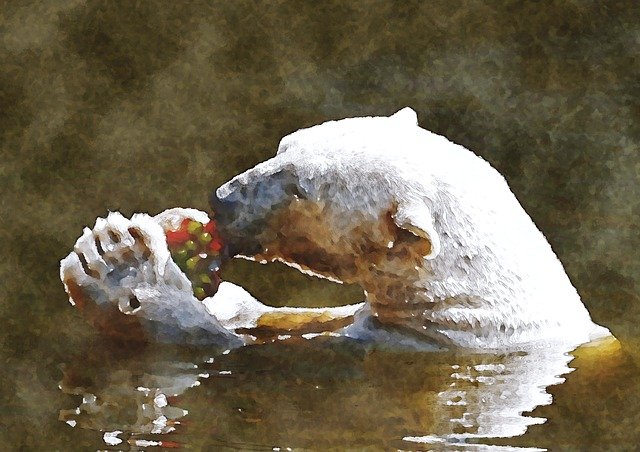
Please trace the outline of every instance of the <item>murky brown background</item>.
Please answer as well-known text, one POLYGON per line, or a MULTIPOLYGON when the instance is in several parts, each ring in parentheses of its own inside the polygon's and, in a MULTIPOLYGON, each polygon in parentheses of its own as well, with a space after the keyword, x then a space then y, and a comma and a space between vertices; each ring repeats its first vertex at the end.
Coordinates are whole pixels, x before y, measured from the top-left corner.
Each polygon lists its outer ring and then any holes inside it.
MULTIPOLYGON (((390 114, 407 105, 417 110, 421 125, 479 153, 504 174, 518 198, 549 239, 597 323, 608 326, 623 344, 614 365, 578 358, 565 384, 550 388, 555 404, 538 409, 548 422, 505 444, 574 450, 582 448, 634 449, 640 441, 640 383, 637 376, 640 267, 638 221, 640 210, 640 6, 635 2, 414 1, 410 2, 279 1, 161 2, 55 0, 39 2, 11 0, 0 3, 0 311, 1 315, 0 448, 35 450, 104 448, 101 432, 72 427, 58 420, 59 410, 78 406, 77 400, 57 387, 70 368, 88 385, 110 387, 101 380, 122 366, 135 376, 158 360, 196 362, 203 357, 184 350, 155 349, 114 351, 102 342, 70 307, 58 279, 58 264, 82 229, 109 210, 158 212, 172 206, 207 208, 208 193, 227 179, 274 154, 280 137, 298 128, 345 116, 390 114)), ((276 445, 311 448, 412 448, 393 442, 437 421, 420 417, 429 401, 413 404, 416 387, 436 380, 438 366, 465 358, 424 355, 366 354, 339 346, 242 351, 231 366, 244 368, 244 378, 208 381, 186 393, 178 405, 189 409, 191 419, 180 441, 199 447, 269 448, 276 445), (316 379, 332 390, 315 400, 307 391, 316 379)), ((289 270, 237 263, 228 276, 272 304, 341 304, 358 298, 358 292, 306 279, 289 270)), ((124 411, 95 430, 121 426, 124 411)))

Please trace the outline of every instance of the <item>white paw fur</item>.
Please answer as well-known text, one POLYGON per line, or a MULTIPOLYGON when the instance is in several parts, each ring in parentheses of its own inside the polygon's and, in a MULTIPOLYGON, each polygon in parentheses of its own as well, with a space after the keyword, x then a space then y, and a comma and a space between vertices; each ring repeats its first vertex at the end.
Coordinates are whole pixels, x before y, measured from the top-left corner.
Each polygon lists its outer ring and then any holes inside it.
POLYGON ((81 309, 87 313, 95 324, 109 334, 129 339, 129 333, 150 335, 152 340, 164 342, 177 342, 198 344, 239 345, 243 342, 218 322, 207 310, 205 305, 194 297, 191 283, 171 258, 166 242, 163 226, 169 226, 186 218, 202 220, 201 216, 206 214, 190 209, 172 209, 154 218, 146 214, 136 214, 129 220, 117 212, 112 212, 105 218, 98 218, 93 229, 85 228, 83 234, 75 244, 74 251, 61 261, 60 274, 72 304, 82 303, 81 309))

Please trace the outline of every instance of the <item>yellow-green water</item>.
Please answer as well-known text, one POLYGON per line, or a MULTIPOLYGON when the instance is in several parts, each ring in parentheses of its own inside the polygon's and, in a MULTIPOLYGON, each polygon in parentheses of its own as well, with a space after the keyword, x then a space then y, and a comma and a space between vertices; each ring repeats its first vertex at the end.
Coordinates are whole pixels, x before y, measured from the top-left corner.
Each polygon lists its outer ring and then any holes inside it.
MULTIPOLYGON (((147 398, 137 387, 173 389, 181 394, 167 403, 188 410, 175 432, 161 437, 194 447, 345 449, 457 449, 437 441, 453 441, 468 433, 467 442, 565 450, 634 450, 640 442, 639 333, 640 310, 638 250, 640 110, 640 9, 635 2, 510 2, 450 1, 380 2, 229 1, 225 2, 23 1, 0 2, 0 364, 0 450, 104 450, 103 430, 139 430, 147 418, 135 415, 147 398), (206 209, 208 193, 225 180, 275 153, 280 136, 327 119, 358 115, 389 114, 409 104, 418 112, 420 124, 474 150, 500 170, 559 256, 596 322, 608 326, 620 341, 620 349, 581 350, 573 361, 556 354, 534 357, 365 351, 351 344, 318 341, 247 348, 219 356, 216 352, 155 346, 134 350, 105 342, 71 309, 58 279, 57 266, 86 225, 109 210, 157 212, 178 205, 206 209), (89 415, 82 410, 73 428, 59 412, 80 406, 83 394, 101 401, 103 408, 89 415), (431 444, 402 441, 404 437, 426 438, 431 444), (567 381, 546 387, 560 373, 567 381), (525 429, 533 418, 548 420, 525 429), (478 435, 508 437, 478 440, 478 435)), ((252 267, 238 263, 226 275, 269 303, 302 305, 337 304, 357 300, 359 291, 312 282, 280 268, 252 267)), ((144 439, 158 441, 161 435, 146 434, 144 439)))

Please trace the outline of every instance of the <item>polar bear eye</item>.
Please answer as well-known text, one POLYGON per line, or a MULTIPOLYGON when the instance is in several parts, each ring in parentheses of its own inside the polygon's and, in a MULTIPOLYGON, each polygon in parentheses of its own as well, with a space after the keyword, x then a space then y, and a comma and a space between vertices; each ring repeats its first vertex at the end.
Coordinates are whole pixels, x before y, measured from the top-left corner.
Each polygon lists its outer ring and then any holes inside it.
POLYGON ((296 199, 306 199, 306 195, 304 195, 297 184, 292 183, 285 186, 284 190, 286 194, 295 198, 296 199))

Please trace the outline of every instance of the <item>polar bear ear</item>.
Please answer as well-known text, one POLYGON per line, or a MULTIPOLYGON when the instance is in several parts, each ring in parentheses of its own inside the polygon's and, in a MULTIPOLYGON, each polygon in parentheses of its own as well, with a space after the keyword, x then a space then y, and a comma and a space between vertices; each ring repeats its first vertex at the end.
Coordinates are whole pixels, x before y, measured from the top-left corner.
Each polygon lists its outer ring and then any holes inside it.
POLYGON ((392 217, 395 224, 400 228, 408 231, 420 238, 428 240, 430 244, 430 252, 423 257, 429 260, 433 259, 439 255, 441 246, 439 236, 435 229, 432 214, 426 205, 419 203, 409 203, 400 203, 392 217))
POLYGON ((389 117, 389 118, 407 125, 416 126, 418 125, 418 120, 417 115, 415 111, 409 107, 405 107, 389 117))

